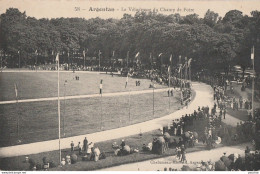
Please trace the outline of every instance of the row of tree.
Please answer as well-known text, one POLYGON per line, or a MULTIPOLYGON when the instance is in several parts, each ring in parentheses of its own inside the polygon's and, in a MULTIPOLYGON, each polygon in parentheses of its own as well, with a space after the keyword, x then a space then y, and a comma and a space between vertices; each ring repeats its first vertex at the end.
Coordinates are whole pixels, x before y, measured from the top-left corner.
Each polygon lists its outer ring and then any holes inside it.
MULTIPOLYGON (((44 63, 52 60, 52 53, 61 52, 65 55, 82 54, 84 49, 87 57, 98 57, 99 49, 102 53, 102 61, 107 62, 111 57, 123 59, 127 59, 127 53, 129 50, 129 59, 132 60, 135 56, 137 52, 140 52, 140 59, 142 64, 149 64, 153 61, 162 61, 163 64, 169 64, 169 58, 172 53, 173 57, 173 64, 178 61, 178 56, 192 58, 195 70, 197 69, 206 68, 212 71, 221 70, 229 71, 230 67, 236 64, 241 65, 244 70, 250 66, 250 50, 254 44, 255 52, 256 65, 259 65, 260 15, 260 11, 252 11, 251 16, 243 15, 239 10, 231 10, 222 18, 215 12, 208 10, 203 18, 199 18, 197 14, 193 14, 185 16, 180 16, 179 14, 165 15, 151 12, 147 13, 143 12, 138 12, 133 16, 126 14, 120 19, 106 19, 95 18, 87 20, 82 18, 75 18, 37 19, 33 17, 26 16, 26 13, 14 8, 9 8, 5 13, 0 15, 0 48, 3 52, 0 56, 4 55, 7 66, 17 66, 18 56, 20 55, 22 65, 31 64, 35 64, 36 52, 38 56, 38 63, 44 63), (158 59, 159 53, 163 53, 162 60, 158 59)), ((259 66, 255 68, 260 71, 259 66)))

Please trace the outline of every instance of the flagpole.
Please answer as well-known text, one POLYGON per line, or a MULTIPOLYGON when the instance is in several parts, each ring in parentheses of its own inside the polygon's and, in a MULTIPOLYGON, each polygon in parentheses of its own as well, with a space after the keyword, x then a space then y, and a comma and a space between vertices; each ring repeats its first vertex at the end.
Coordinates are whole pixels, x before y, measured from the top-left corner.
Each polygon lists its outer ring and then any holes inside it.
MULTIPOLYGON (((169 66, 169 70, 168 73, 169 73, 169 79, 168 79, 168 82, 169 84, 168 85, 169 86, 169 91, 170 91, 170 76, 171 76, 171 65, 169 66)), ((170 111, 170 95, 169 95, 169 111, 170 111)), ((171 62, 171 57, 170 57, 170 62, 171 62)), ((172 56, 172 55, 171 55, 172 56)))
MULTIPOLYGON (((102 130, 103 114, 102 116, 102 95, 103 91, 102 90, 102 80, 101 78, 100 85, 100 90, 101 98, 100 96, 101 110, 101 114, 100 112, 101 116, 101 122, 100 129, 102 130)), ((100 49, 98 53, 99 55, 99 76, 100 74, 100 60, 101 54, 100 49)))
POLYGON ((2 61, 4 54, 5 53, 1 50, 0 49, 1 62, 1 73, 3 68, 2 65, 2 63, 3 59, 2 61))
POLYGON ((84 68, 83 68, 85 71, 85 48, 83 53, 84 55, 83 54, 84 57, 84 68))
POLYGON ((189 65, 189 70, 190 82, 191 84, 191 61, 189 65))
POLYGON ((254 118, 254 78, 255 74, 254 63, 254 45, 253 47, 253 58, 252 56, 253 60, 252 59, 253 63, 252 61, 253 67, 253 72, 252 87, 252 118, 254 118))
POLYGON ((69 48, 68 50, 68 54, 67 52, 68 58, 68 69, 69 71, 71 67, 69 54, 69 48))
POLYGON ((103 120, 102 109, 102 91, 101 93, 101 128, 100 128, 102 131, 102 124, 103 120))
POLYGON ((181 91, 182 89, 182 71, 183 67, 181 63, 181 65, 180 77, 181 83, 181 91))
POLYGON ((19 72, 20 70, 20 49, 19 51, 19 72))
POLYGON ((66 97, 65 99, 66 95, 66 85, 67 81, 65 79, 64 85, 65 89, 64 90, 64 109, 63 122, 63 134, 65 137, 65 120, 66 106, 66 97))
POLYGON ((181 84, 180 88, 181 90, 181 104, 183 104, 183 100, 182 87, 182 68, 183 68, 181 63, 181 73, 180 71, 181 80, 180 78, 181 84))
POLYGON ((100 106, 101 110, 101 114, 100 112, 101 117, 101 121, 100 128, 102 130, 103 114, 102 116, 102 92, 103 94, 102 87, 103 89, 102 85, 103 81, 101 78, 100 83, 100 95, 101 95, 100 99, 101 107, 100 106))
POLYGON ((3 69, 2 65, 2 60, 3 62, 2 58, 3 60, 3 54, 0 55, 1 57, 1 73, 3 69))
POLYGON ((57 60, 58 76, 58 119, 59 129, 58 127, 59 131, 58 130, 59 134, 59 165, 61 162, 61 135, 60 128, 61 130, 60 119, 60 96, 59 98, 60 94, 60 86, 59 81, 60 77, 59 68, 59 52, 57 55, 57 60))
POLYGON ((129 123, 131 119, 131 111, 130 98, 130 87, 129 90, 129 123))
POLYGON ((153 118, 154 116, 154 87, 155 89, 154 84, 154 78, 153 81, 153 118))
MULTIPOLYGON (((17 137, 19 142, 20 133, 19 128, 20 130, 19 126, 20 128, 20 115, 18 112, 17 125, 17 137)), ((16 83, 15 85, 15 89, 16 99, 16 103, 18 109, 18 91, 16 83)))
MULTIPOLYGON (((129 87, 128 88, 128 95, 129 93, 128 98, 128 108, 129 114, 128 112, 129 118, 129 122, 131 119, 131 114, 130 110, 131 112, 130 98, 130 93, 131 91, 129 87)), ((127 74, 125 88, 127 87, 128 83, 128 79, 129 71, 127 74)), ((121 117, 120 119, 120 124, 121 122, 121 117)))
MULTIPOLYGON (((20 126, 20 115, 18 112, 18 116, 17 127, 17 133, 18 139, 19 141, 20 134, 20 130, 19 132, 20 126)), ((18 107, 18 99, 17 97, 16 101, 17 109, 18 107)))
POLYGON ((99 51, 99 74, 100 72, 100 49, 99 51))
MULTIPOLYGON (((36 72, 37 72, 37 52, 36 52, 36 72)), ((36 50, 37 51, 37 50, 36 50)))
POLYGON ((187 68, 188 70, 187 63, 187 57, 185 57, 185 82, 187 82, 187 68))
POLYGON ((129 57, 129 51, 127 51, 127 72, 128 70, 128 63, 129 59, 128 61, 129 57))
POLYGON ((163 66, 162 60, 162 56, 161 59, 161 75, 162 73, 162 64, 163 66))

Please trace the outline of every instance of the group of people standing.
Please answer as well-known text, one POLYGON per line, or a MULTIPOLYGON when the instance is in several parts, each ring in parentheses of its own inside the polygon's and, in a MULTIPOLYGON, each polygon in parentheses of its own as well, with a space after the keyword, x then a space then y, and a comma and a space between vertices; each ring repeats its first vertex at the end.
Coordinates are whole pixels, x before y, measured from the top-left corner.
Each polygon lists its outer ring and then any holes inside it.
POLYGON ((100 158, 104 158, 105 154, 104 156, 104 153, 101 153, 98 147, 95 147, 93 142, 88 143, 88 141, 86 137, 85 137, 83 141, 83 147, 81 143, 82 142, 78 142, 77 146, 76 147, 74 143, 72 140, 70 145, 71 149, 71 153, 74 154, 76 153, 73 153, 77 150, 78 151, 78 155, 83 155, 83 159, 90 160, 98 161, 100 158), (102 155, 103 157, 101 157, 102 155))

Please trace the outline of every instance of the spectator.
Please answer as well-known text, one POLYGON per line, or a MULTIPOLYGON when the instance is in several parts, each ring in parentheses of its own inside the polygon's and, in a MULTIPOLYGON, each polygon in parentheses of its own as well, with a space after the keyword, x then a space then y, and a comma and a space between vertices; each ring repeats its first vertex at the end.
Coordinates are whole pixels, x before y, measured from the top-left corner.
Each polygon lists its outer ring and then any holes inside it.
POLYGON ((87 151, 88 147, 87 148, 88 144, 88 141, 86 137, 85 138, 83 141, 83 147, 84 151, 87 151))
POLYGON ((72 140, 70 146, 71 144, 71 152, 75 151, 74 150, 74 144, 72 140))
POLYGON ((82 148, 80 142, 78 142, 78 147, 79 155, 81 155, 81 152, 82 148))

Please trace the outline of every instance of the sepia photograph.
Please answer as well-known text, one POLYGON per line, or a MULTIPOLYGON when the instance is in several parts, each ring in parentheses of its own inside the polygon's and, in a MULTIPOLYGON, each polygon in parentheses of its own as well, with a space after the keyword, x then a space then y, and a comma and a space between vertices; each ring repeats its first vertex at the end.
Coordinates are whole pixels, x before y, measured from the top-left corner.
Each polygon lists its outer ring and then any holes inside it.
POLYGON ((193 1, 187 0, 36 0, 0 0, 0 155, 0 170, 3 174, 7 172, 60 171, 214 171, 254 171, 258 173, 260 167, 260 0, 197 0, 193 1))

